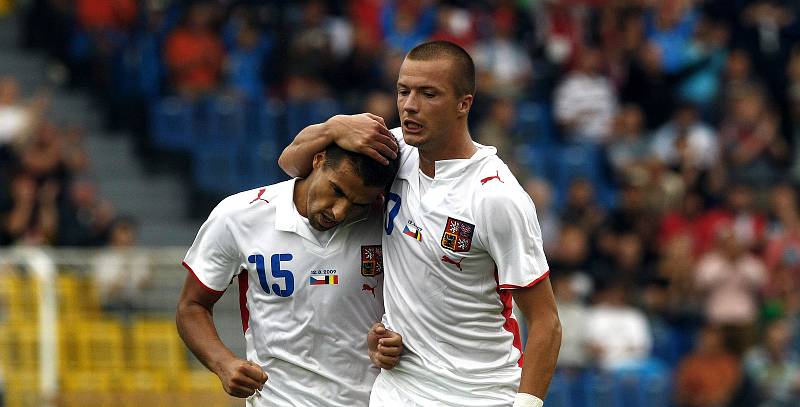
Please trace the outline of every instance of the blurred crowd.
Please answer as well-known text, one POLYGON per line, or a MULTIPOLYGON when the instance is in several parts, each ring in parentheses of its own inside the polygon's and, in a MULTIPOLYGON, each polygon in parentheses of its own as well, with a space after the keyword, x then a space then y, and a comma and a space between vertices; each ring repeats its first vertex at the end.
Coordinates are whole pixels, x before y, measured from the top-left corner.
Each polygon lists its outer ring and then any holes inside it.
MULTIPOLYGON (((26 14, 22 45, 46 49, 53 60, 51 75, 68 85, 89 87, 105 111, 109 127, 126 127, 147 152, 151 104, 169 95, 192 101, 223 95, 248 103, 336 101, 343 113, 371 111, 396 126, 395 79, 404 53, 426 39, 447 39, 471 51, 477 66, 478 93, 470 119, 473 138, 496 147, 536 201, 564 330, 560 372, 577 377, 586 370, 656 372, 673 376, 676 401, 681 406, 769 405, 786 406, 800 404, 800 223, 800 44, 800 3, 788 0, 496 0, 471 1, 395 0, 303 1, 33 0, 26 14)), ((59 130, 45 124, 35 127, 24 148, 15 150, 24 169, 7 182, 14 199, 7 199, 4 239, 75 239, 59 217, 57 195, 85 210, 72 224, 90 226, 82 238, 97 238, 95 225, 109 215, 88 184, 66 182, 68 174, 80 173, 87 160, 75 143, 55 143, 53 139, 80 139, 80 130, 59 130)), ((4 84, 0 115, 14 116, 15 96, 4 84)), ((0 140, 7 145, 9 130, 0 129, 0 140)), ((20 126, 13 121, 0 120, 2 127, 20 126)))
POLYGON ((90 159, 83 142, 85 132, 78 124, 56 123, 47 116, 51 111, 50 94, 44 89, 27 98, 22 94, 18 81, 12 77, 0 77, 0 247, 15 244, 71 246, 104 246, 113 242, 114 229, 122 226, 123 221, 119 219, 111 203, 98 194, 97 187, 87 176, 90 159))

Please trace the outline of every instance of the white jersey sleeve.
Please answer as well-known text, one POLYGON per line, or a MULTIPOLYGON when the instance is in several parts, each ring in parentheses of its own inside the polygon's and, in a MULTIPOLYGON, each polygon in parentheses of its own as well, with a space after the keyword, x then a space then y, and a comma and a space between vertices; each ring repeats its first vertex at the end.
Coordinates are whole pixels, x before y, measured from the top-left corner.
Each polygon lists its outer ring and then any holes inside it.
POLYGON ((211 213, 209 217, 201 227, 192 245, 189 249, 184 259, 183 264, 206 288, 219 293, 224 292, 236 274, 241 263, 239 259, 238 250, 228 224, 229 218, 229 211, 227 207, 230 203, 230 197, 220 203, 211 213))
POLYGON ((533 286, 548 274, 549 269, 544 252, 542 236, 533 201, 517 184, 512 186, 499 184, 496 193, 489 193, 484 196, 480 209, 481 215, 486 221, 480 223, 478 227, 485 229, 478 236, 496 264, 498 284, 501 289, 509 289, 533 286))

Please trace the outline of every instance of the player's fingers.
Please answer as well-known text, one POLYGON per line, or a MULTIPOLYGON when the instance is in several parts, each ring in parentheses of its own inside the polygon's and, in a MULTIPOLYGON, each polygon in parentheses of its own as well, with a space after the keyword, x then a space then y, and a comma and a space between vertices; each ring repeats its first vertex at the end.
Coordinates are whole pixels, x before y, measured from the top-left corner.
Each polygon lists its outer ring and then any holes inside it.
POLYGON ((402 353, 402 347, 396 346, 386 346, 380 345, 377 348, 378 355, 393 356, 391 357, 398 356, 402 353))
POLYGON ((255 393, 255 389, 252 389, 245 387, 237 385, 232 385, 228 393, 232 396, 240 398, 246 398, 251 396, 255 393))
POLYGON ((382 323, 375 323, 371 328, 371 329, 375 334, 380 335, 384 335, 387 331, 385 327, 382 323))
POLYGON ((378 355, 375 359, 376 365, 381 368, 386 369, 390 369, 396 365, 399 361, 399 357, 393 356, 388 356, 378 355))
POLYGON ((385 335, 379 339, 379 344, 387 346, 402 346, 402 337, 398 334, 387 329, 385 335))
POLYGON ((231 378, 232 385, 239 387, 254 390, 263 388, 263 384, 252 378, 247 376, 241 375, 236 375, 231 378))
POLYGON ((389 146, 381 142, 375 142, 370 146, 383 156, 387 158, 393 159, 397 159, 397 153, 389 146))
POLYGON ((365 114, 372 119, 377 121, 381 123, 384 127, 386 126, 385 121, 381 116, 376 115, 372 113, 366 112, 365 114))
POLYGON ((358 151, 358 152, 367 156, 377 162, 383 165, 388 165, 390 161, 379 152, 373 148, 367 147, 362 150, 358 151))
POLYGON ((249 361, 245 364, 240 367, 240 373, 253 380, 262 384, 267 380, 267 375, 262 368, 258 365, 251 361, 249 361))

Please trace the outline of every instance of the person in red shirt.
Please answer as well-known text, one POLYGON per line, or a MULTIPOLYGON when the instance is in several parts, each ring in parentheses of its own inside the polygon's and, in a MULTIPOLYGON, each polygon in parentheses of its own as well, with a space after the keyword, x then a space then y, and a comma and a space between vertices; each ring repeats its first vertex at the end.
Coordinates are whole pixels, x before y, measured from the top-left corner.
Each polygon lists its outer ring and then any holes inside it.
POLYGON ((223 45, 217 33, 212 30, 210 25, 213 11, 209 5, 200 3, 195 5, 190 9, 186 23, 172 32, 167 40, 165 48, 165 59, 171 75, 174 86, 178 93, 187 96, 197 96, 215 89, 219 85, 221 71, 225 56, 223 45))

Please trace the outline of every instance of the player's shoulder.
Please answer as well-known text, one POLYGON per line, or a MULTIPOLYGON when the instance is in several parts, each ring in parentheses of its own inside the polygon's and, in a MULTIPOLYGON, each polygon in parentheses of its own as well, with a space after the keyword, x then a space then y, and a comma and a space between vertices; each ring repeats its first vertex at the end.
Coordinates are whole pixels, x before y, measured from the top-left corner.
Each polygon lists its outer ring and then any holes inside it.
POLYGON ((525 193, 518 180, 506 164, 497 155, 490 155, 480 159, 474 169, 470 171, 472 179, 469 180, 476 188, 479 197, 493 198, 492 197, 506 198, 525 193))
POLYGON ((280 183, 259 187, 236 193, 225 198, 215 207, 211 214, 211 217, 216 217, 233 218, 243 213, 251 211, 255 205, 262 209, 274 203, 275 199, 284 194, 290 194, 293 190, 292 185, 292 181, 285 181, 280 183))

